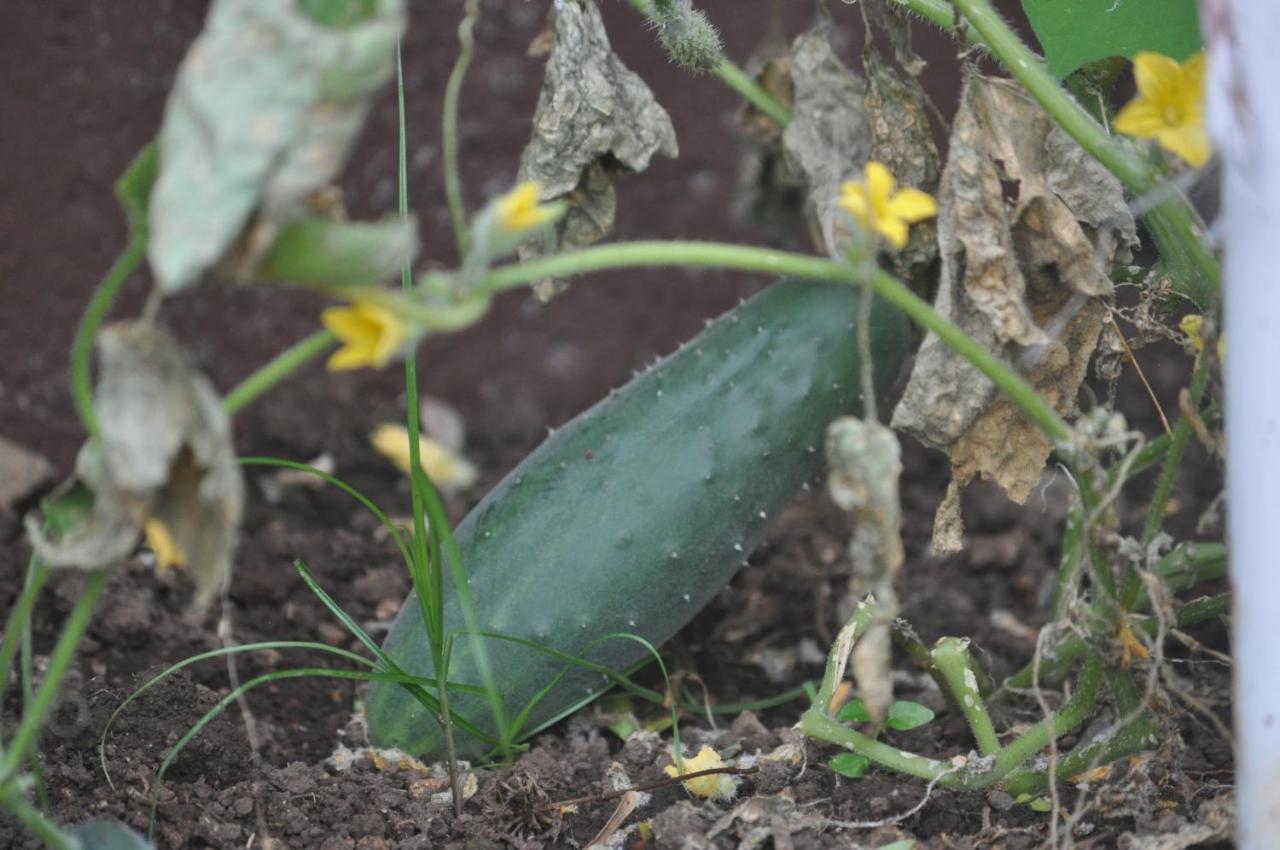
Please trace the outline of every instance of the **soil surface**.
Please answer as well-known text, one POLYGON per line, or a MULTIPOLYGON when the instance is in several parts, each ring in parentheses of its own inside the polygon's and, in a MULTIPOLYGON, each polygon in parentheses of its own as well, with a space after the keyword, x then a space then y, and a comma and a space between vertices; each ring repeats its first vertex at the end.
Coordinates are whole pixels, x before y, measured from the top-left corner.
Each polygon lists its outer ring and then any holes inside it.
MULTIPOLYGON (((222 646, 219 622, 232 641, 304 640, 360 649, 292 569, 297 558, 375 638, 384 633, 410 585, 394 549, 372 517, 336 489, 281 484, 272 471, 250 468, 246 521, 226 609, 193 619, 186 577, 157 573, 144 553, 115 570, 43 743, 41 759, 50 807, 61 823, 115 817, 145 832, 153 799, 160 848, 375 848, 584 846, 604 828, 619 800, 582 801, 568 813, 548 804, 660 781, 670 760, 670 731, 617 737, 603 709, 589 709, 540 736, 511 766, 469 768, 464 814, 454 817, 441 769, 366 751, 351 681, 312 677, 268 683, 212 720, 173 761, 161 785, 155 772, 195 721, 231 691, 225 660, 201 661, 167 678, 121 711, 105 740, 105 775, 97 750, 105 723, 128 695, 169 664, 222 646)), ((110 183, 156 127, 174 67, 202 21, 203 4, 51 1, 6 10, 0 112, 12 179, 0 215, 0 279, 10 306, 0 317, 8 357, 0 362, 0 435, 42 455, 64 476, 83 437, 70 407, 65 378, 69 340, 88 294, 123 242, 123 220, 110 198, 110 183)), ((613 847, 875 847, 912 836, 927 848, 1134 847, 1222 847, 1232 781, 1230 746, 1210 718, 1229 723, 1230 670, 1201 650, 1170 647, 1170 667, 1188 698, 1156 703, 1163 725, 1159 753, 1122 762, 1084 788, 1062 788, 1059 813, 1038 811, 1003 794, 958 794, 883 771, 845 780, 825 766, 833 749, 801 742, 792 730, 805 700, 715 717, 683 716, 680 733, 688 753, 705 744, 754 768, 729 802, 699 801, 674 784, 658 789, 610 835, 613 847)), ((447 500, 455 520, 557 425, 764 281, 728 275, 636 272, 577 286, 545 308, 511 295, 473 330, 426 344, 421 356, 426 390, 460 409, 481 480, 447 500)), ((904 439, 903 513, 907 561, 899 584, 903 613, 927 643, 943 635, 970 635, 982 663, 998 681, 1031 658, 1057 561, 1067 483, 1053 474, 1023 507, 980 485, 965 496, 969 549, 950 559, 927 555, 932 518, 947 481, 946 460, 904 439)), ((815 485, 786 511, 731 585, 666 650, 676 680, 713 705, 759 701, 815 679, 849 598, 848 521, 815 485)), ((740 143, 733 98, 712 80, 693 81, 671 66, 622 2, 603 4, 618 53, 647 79, 674 117, 683 155, 620 184, 619 238, 697 237, 803 246, 799 236, 766 231, 729 215, 740 143)), ((312 366, 236 418, 237 450, 305 461, 327 454, 339 474, 396 516, 408 513, 408 485, 367 444, 371 429, 404 413, 399 371, 334 377, 312 366)), ((511 183, 542 73, 524 49, 541 28, 546 2, 488 2, 463 110, 464 174, 471 204, 511 183)), ((283 345, 313 330, 320 304, 298 293, 210 286, 166 304, 162 316, 220 388, 228 388, 283 345)), ((437 117, 461 2, 419 4, 405 47, 414 196, 429 257, 452 262, 441 186, 437 117)), ((394 107, 381 101, 343 186, 353 214, 374 216, 394 207, 394 107)), ((937 721, 887 740, 944 759, 970 752, 968 729, 929 680, 901 656, 895 663, 897 695, 935 708, 937 721)), ((705 1, 735 57, 805 25, 814 7, 806 3, 760 3, 760 17, 743 16, 738 0, 705 1)), ((29 555, 17 517, 54 482, 48 479, 0 515, 0 608, 12 606, 29 555)), ((1186 537, 1221 487, 1217 470, 1195 449, 1192 469, 1179 482, 1171 529, 1186 537)), ((33 620, 38 671, 75 599, 82 578, 66 573, 51 581, 33 620)), ((281 649, 236 656, 239 682, 273 671, 334 663, 326 654, 281 649)), ((923 28, 918 44, 934 63, 930 85, 940 104, 955 101, 955 50, 923 28)), ((1168 411, 1188 366, 1177 350, 1152 348, 1140 355, 1168 411)), ((1160 426, 1131 374, 1121 384, 1120 409, 1150 433, 1160 426)), ((1035 723, 1043 712, 1033 699, 999 705, 996 728, 1035 723)), ((850 62, 861 37, 854 8, 832 3, 832 14, 848 29, 850 62)), ((0 815, 0 849, 40 846, 0 815)), ((121 318, 135 312, 148 288, 139 274, 116 310, 121 318)), ((1226 649, 1225 628, 1214 622, 1191 632, 1209 649, 1226 649)), ((1119 507, 1127 526, 1142 522, 1142 486, 1119 507)), ((660 722, 661 706, 631 705, 640 722, 660 722)), ((11 724, 18 705, 11 694, 2 719, 11 724)))

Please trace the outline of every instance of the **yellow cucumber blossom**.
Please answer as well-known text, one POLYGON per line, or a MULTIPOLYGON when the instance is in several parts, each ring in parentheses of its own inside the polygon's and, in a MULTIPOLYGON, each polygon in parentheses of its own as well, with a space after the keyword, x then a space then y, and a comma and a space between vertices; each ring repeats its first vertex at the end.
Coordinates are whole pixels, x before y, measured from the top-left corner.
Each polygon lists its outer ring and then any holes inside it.
MULTIPOLYGON (((729 774, 711 774, 682 782, 687 791, 696 796, 721 801, 731 800, 737 791, 737 778, 729 774)), ((666 775, 673 778, 706 770, 729 767, 714 749, 704 745, 696 757, 682 759, 682 770, 678 770, 673 764, 663 768, 666 775)))
POLYGON ((147 520, 144 524, 145 543, 153 552, 155 556, 155 565, 158 570, 163 571, 173 567, 182 567, 186 565, 186 555, 177 544, 168 528, 162 520, 153 517, 147 520))
POLYGON ((368 302, 357 300, 348 306, 326 309, 322 314, 322 323, 339 338, 343 345, 329 357, 327 368, 331 371, 343 371, 369 367, 379 368, 386 365, 391 358, 403 348, 407 337, 405 325, 396 314, 384 308, 368 302))
POLYGON ((554 220, 560 214, 557 206, 540 203, 539 196, 541 188, 537 181, 527 181, 520 184, 506 194, 496 200, 494 210, 496 224, 501 231, 509 235, 520 234, 542 226, 554 220))
POLYGON ((839 204, 859 221, 867 231, 880 234, 896 249, 901 249, 908 243, 909 225, 937 216, 937 202, 932 196, 918 189, 904 188, 895 191, 895 178, 885 165, 877 161, 870 161, 865 165, 865 181, 848 181, 843 183, 839 204))
POLYGON ((1117 132, 1140 138, 1153 138, 1163 147, 1195 167, 1203 166, 1211 157, 1211 148, 1203 118, 1205 57, 1202 50, 1180 64, 1167 56, 1148 52, 1137 52, 1133 62, 1138 95, 1116 114, 1113 124, 1117 132))

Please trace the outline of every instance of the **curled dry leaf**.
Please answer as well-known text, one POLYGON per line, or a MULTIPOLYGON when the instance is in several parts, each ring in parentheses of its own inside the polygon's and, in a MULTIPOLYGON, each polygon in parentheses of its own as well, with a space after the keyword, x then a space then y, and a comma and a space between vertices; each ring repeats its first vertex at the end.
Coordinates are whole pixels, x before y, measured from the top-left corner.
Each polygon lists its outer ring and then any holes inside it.
POLYGON ((873 718, 883 719, 893 698, 889 623, 898 610, 893 578, 903 562, 899 484, 902 469, 900 444, 892 430, 876 422, 844 417, 833 422, 827 430, 826 449, 829 466, 828 488, 836 504, 852 514, 853 528, 849 549, 853 566, 850 593, 856 599, 873 593, 881 613, 854 647, 851 659, 852 668, 864 706, 873 718))
POLYGON ((263 249, 271 244, 277 225, 304 214, 306 197, 330 182, 341 167, 366 115, 371 93, 389 79, 394 69, 395 49, 405 23, 403 0, 369 0, 363 19, 338 29, 314 21, 293 0, 214 0, 203 30, 180 65, 159 137, 160 172, 150 199, 149 255, 160 289, 170 294, 193 284, 229 251, 258 208, 262 211, 251 242, 263 249))
POLYGON ((100 436, 80 450, 75 478, 63 486, 63 493, 92 500, 82 520, 54 536, 46 536, 32 517, 26 525, 39 555, 51 566, 95 569, 109 566, 130 554, 145 522, 153 519, 162 522, 191 569, 197 588, 193 607, 203 607, 227 579, 242 512, 243 482, 232 444, 229 418, 209 380, 190 367, 179 347, 165 332, 144 321, 106 327, 97 338, 102 373, 95 399, 100 436))
MULTIPOLYGON (((884 163, 902 186, 914 187, 934 195, 937 189, 940 170, 939 157, 924 106, 924 92, 915 77, 903 74, 887 63, 874 45, 869 45, 862 55, 867 78, 867 91, 864 103, 871 139, 871 159, 884 163)), ((896 274, 910 281, 915 291, 931 294, 934 278, 931 268, 938 255, 935 221, 929 219, 913 224, 907 246, 892 255, 891 261, 896 274)))
MULTIPOLYGON (((1134 224, 1118 181, 1080 149, 1015 82, 973 75, 967 79, 939 192, 940 211, 938 227, 942 274, 934 307, 1016 368, 1062 414, 1070 414, 1105 319, 1112 286, 1107 273, 1114 262, 1125 262, 1137 242, 1134 224)), ((922 346, 906 391, 892 423, 950 455, 955 479, 961 486, 978 475, 997 481, 1014 500, 1022 502, 1038 480, 1052 446, 1049 440, 973 366, 930 333, 922 346)), ((941 525, 956 540, 955 511, 941 525)))
MULTIPOLYGON (((656 152, 673 158, 679 153, 674 126, 646 84, 613 53, 598 7, 590 0, 568 0, 556 4, 554 45, 549 56, 533 124, 533 134, 521 157, 519 180, 539 182, 542 201, 563 200, 570 206, 550 237, 536 237, 521 247, 522 259, 593 244, 613 231, 617 202, 611 179, 618 173, 645 171, 656 152)), ((563 289, 563 284, 546 280, 534 288, 544 301, 563 289)))
POLYGON ((840 62, 830 44, 825 29, 821 27, 798 36, 793 43, 790 62, 791 80, 794 91, 793 119, 782 135, 784 162, 808 190, 808 211, 815 242, 834 257, 842 257, 848 242, 848 228, 838 206, 841 185, 845 180, 860 179, 871 149, 864 104, 865 82, 840 62))

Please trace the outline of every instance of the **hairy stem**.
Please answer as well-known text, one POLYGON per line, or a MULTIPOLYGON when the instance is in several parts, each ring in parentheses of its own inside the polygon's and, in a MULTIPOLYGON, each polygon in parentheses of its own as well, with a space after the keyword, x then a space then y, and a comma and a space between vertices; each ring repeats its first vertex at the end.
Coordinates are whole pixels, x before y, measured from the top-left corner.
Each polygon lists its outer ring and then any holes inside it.
POLYGON ((970 668, 971 664, 968 649, 968 641, 949 637, 939 641, 932 652, 933 663, 944 676, 947 687, 970 727, 981 755, 986 756, 996 753, 1001 747, 976 678, 970 668))

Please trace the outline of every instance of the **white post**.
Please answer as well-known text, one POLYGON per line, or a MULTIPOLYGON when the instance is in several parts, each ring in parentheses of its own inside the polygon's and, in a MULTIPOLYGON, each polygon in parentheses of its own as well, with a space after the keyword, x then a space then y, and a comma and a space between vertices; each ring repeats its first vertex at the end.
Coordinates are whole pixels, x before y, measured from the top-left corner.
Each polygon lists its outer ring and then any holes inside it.
POLYGON ((1223 165, 1223 217, 1217 229, 1224 239, 1225 355, 1228 520, 1233 608, 1234 699, 1238 804, 1238 846, 1244 850, 1280 849, 1280 4, 1266 0, 1204 0, 1201 13, 1209 59, 1208 102, 1210 132, 1223 165))

